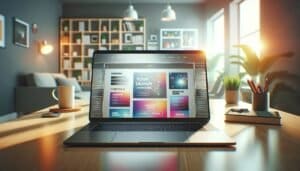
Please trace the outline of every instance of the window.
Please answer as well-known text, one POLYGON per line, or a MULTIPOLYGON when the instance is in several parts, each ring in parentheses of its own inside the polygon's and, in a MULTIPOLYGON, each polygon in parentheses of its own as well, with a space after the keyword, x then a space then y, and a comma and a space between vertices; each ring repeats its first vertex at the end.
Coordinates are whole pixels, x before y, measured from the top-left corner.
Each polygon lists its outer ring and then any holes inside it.
POLYGON ((211 17, 207 22, 207 31, 208 35, 207 40, 207 48, 208 68, 208 77, 209 87, 210 89, 215 86, 216 82, 216 81, 220 75, 220 74, 224 72, 224 68, 225 62, 224 64, 225 44, 224 46, 225 41, 224 16, 224 10, 222 9, 211 17))
POLYGON ((259 55, 261 49, 260 36, 260 0, 243 0, 238 4, 239 28, 239 44, 246 44, 252 47, 256 52, 259 55))

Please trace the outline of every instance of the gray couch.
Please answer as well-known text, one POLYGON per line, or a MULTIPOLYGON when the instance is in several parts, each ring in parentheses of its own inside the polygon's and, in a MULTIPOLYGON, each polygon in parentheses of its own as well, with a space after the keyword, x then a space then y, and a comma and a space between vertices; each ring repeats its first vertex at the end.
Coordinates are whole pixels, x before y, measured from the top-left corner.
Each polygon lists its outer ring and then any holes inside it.
POLYGON ((31 73, 29 74, 21 75, 20 78, 21 81, 20 86, 16 87, 16 111, 20 114, 24 114, 33 112, 58 103, 54 98, 53 100, 51 93, 57 86, 62 85, 73 85, 75 88, 75 98, 84 100, 89 102, 90 97, 90 93, 87 88, 83 90, 76 80, 71 78, 66 78, 63 74, 51 73, 31 73))

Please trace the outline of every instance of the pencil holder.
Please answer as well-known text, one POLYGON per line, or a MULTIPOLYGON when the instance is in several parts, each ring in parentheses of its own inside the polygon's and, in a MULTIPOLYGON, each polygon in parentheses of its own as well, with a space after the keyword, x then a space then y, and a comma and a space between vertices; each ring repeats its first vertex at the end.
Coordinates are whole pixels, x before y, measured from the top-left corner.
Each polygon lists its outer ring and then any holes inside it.
POLYGON ((253 93, 252 98, 252 109, 255 111, 268 111, 269 109, 269 92, 267 92, 259 94, 253 93))

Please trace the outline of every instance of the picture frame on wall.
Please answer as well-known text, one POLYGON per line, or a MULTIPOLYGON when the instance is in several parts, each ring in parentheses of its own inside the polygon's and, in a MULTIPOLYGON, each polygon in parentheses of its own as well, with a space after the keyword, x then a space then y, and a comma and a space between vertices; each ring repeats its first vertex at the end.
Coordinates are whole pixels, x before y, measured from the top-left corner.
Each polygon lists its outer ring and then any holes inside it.
POLYGON ((14 44, 22 47, 29 48, 29 24, 17 18, 14 18, 14 25, 13 36, 14 44))
POLYGON ((4 16, 0 14, 0 47, 3 48, 5 47, 5 17, 4 16))

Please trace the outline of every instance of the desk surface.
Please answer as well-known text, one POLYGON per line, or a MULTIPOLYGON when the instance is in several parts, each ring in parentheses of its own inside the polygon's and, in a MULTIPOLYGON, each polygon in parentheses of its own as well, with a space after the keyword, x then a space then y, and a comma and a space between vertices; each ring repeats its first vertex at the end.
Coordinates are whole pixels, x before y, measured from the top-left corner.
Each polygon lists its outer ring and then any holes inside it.
POLYGON ((69 171, 86 170, 90 171, 97 170, 115 170, 119 171, 128 170, 134 171, 153 170, 208 170, 253 171, 300 170, 300 117, 283 112, 280 112, 282 117, 282 126, 276 126, 224 123, 224 112, 228 106, 226 107, 223 100, 211 100, 211 119, 210 123, 216 127, 223 130, 229 135, 235 139, 237 143, 235 150, 223 148, 67 148, 62 145, 63 140, 70 136, 80 128, 88 123, 88 106, 86 106, 79 112, 62 114, 59 118, 40 118, 40 114, 46 111, 40 111, 23 117, 16 120, 0 124, 0 171, 10 171, 27 170, 25 171, 39 170, 52 171, 56 170, 69 171))

